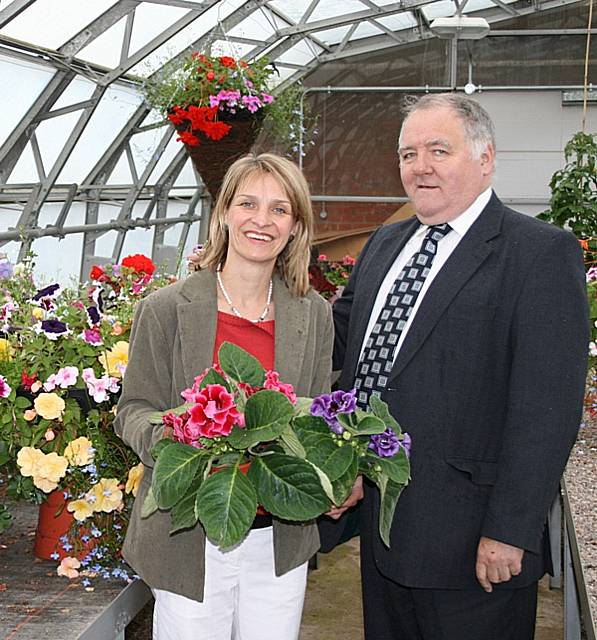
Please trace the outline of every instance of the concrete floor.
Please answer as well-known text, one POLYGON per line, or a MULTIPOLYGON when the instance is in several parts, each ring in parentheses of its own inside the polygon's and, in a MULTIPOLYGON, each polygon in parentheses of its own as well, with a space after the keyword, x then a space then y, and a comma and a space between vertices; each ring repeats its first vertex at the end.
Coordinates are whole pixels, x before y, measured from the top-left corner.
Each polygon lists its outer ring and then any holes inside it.
MULTIPOLYGON (((300 636, 300 640, 363 640, 359 568, 358 540, 354 539, 329 553, 318 555, 318 569, 309 572, 308 584, 300 636)), ((549 590, 546 578, 540 584, 538 613, 535 640, 563 640, 563 613, 562 592, 558 590, 549 590)))

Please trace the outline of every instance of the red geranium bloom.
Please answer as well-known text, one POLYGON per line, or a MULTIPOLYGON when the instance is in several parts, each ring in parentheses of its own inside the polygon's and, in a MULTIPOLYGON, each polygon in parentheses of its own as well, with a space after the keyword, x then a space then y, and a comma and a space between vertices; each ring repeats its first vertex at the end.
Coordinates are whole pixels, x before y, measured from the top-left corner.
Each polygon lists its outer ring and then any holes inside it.
POLYGON ((223 66, 234 69, 237 65, 236 61, 234 58, 227 56, 221 56, 219 59, 223 66))
POLYGON ((190 132, 186 131, 185 132, 181 132, 177 138, 177 141, 180 141, 190 146, 199 146, 200 142, 199 138, 190 132))
POLYGON ((175 106, 172 111, 172 112, 168 114, 168 118, 175 126, 181 125, 184 121, 188 119, 188 112, 184 109, 178 106, 175 106))
POLYGON ((234 425, 238 423, 241 416, 234 403, 234 397, 221 385, 214 384, 206 386, 195 398, 196 405, 189 409, 189 418, 187 425, 190 430, 196 429, 202 437, 210 438, 229 435, 234 425))
POLYGON ((97 281, 101 281, 102 276, 106 275, 105 274, 104 270, 99 266, 95 265, 91 268, 90 273, 90 279, 93 280, 97 281))
POLYGON ((136 254, 134 255, 128 256, 121 261, 121 266, 133 269, 136 273, 143 274, 152 275, 157 268, 151 259, 141 254, 136 254))
POLYGON ((29 376, 24 369, 21 374, 21 385, 26 391, 30 391, 32 386, 36 381, 38 377, 37 371, 30 376, 29 376))
POLYGON ((231 126, 223 122, 219 121, 217 122, 207 122, 204 124, 203 131, 207 137, 213 140, 219 140, 224 137, 230 132, 231 126))

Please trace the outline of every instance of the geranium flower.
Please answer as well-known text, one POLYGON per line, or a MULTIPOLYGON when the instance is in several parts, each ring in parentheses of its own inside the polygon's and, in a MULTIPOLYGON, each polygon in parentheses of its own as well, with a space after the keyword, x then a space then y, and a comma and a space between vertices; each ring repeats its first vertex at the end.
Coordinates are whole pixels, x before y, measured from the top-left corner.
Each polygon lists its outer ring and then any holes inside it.
POLYGON ((68 443, 63 454, 70 464, 76 466, 84 466, 90 464, 94 457, 94 450, 91 441, 85 437, 79 437, 68 443))
POLYGON ((136 254, 125 257, 121 262, 121 266, 133 269, 136 273, 152 275, 155 271, 156 267, 152 260, 143 254, 136 254))
POLYGON ((4 376, 0 375, 0 398, 7 398, 10 394, 12 390, 10 386, 6 380, 4 376))
POLYGON ((128 352, 129 344, 125 341, 118 341, 113 347, 112 349, 99 356, 98 359, 106 374, 117 378, 121 378, 128 363, 128 352))
POLYGON ((67 510, 72 513, 75 519, 80 522, 84 521, 86 519, 92 515, 94 511, 90 503, 83 499, 77 499, 69 502, 67 506, 67 510))
POLYGON ((81 562, 75 557, 69 557, 62 558, 61 564, 57 567, 57 574, 71 579, 77 578, 80 575, 78 570, 81 566, 81 562))
POLYGON ((330 394, 323 394, 315 398, 312 403, 310 410, 311 415, 322 417, 332 431, 338 434, 342 434, 345 430, 340 424, 337 417, 340 413, 348 414, 353 413, 356 409, 356 392, 353 388, 349 393, 341 390, 335 391, 330 394))
POLYGON ((43 418, 49 420, 53 420, 61 417, 65 408, 65 403, 63 399, 55 393, 40 393, 34 401, 34 407, 37 413, 43 418))
POLYGON ((281 392, 289 399, 292 404, 296 404, 297 398, 292 385, 288 383, 284 383, 280 381, 279 374, 275 371, 266 371, 265 378, 264 388, 281 392))
POLYGON ((104 277, 105 273, 103 269, 99 266, 95 265, 91 268, 89 276, 91 280, 98 281, 102 281, 102 277, 104 277))
POLYGON ((125 489, 125 493, 132 493, 133 496, 136 497, 138 492, 139 487, 144 474, 144 467, 143 463, 139 463, 131 468, 128 473, 125 489))
POLYGON ((21 385, 25 390, 30 391, 33 385, 37 380, 37 373, 35 372, 30 377, 24 369, 21 374, 21 385))
POLYGON ((91 503, 94 511, 112 512, 120 507, 122 503, 123 495, 122 491, 119 487, 119 481, 114 478, 107 479, 103 478, 86 494, 87 501, 91 503))
POLYGON ((213 384, 205 387, 195 398, 195 405, 189 409, 189 419, 187 424, 192 428, 196 426, 201 436, 211 438, 221 435, 225 436, 229 434, 236 423, 240 415, 234 403, 234 397, 221 385, 213 384))

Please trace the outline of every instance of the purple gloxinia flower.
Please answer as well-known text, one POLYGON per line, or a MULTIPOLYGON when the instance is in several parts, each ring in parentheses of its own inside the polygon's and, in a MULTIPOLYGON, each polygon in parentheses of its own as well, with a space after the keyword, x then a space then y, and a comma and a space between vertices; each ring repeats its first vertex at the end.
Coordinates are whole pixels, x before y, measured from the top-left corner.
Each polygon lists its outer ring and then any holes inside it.
POLYGON ((65 323, 55 319, 45 320, 40 323, 40 327, 39 332, 43 332, 49 339, 54 340, 63 335, 70 333, 70 331, 65 323))
POLYGON ((0 279, 7 279, 11 277, 13 273, 13 267, 11 263, 3 260, 0 264, 0 279))
POLYGON ((312 403, 310 410, 311 415, 323 418, 331 430, 335 433, 342 434, 345 430, 340 424, 337 418, 339 413, 349 414, 356 411, 356 389, 347 392, 340 390, 335 391, 330 394, 323 394, 315 398, 312 403))
POLYGON ((56 283, 38 290, 31 300, 39 301, 45 298, 53 298, 57 296, 61 289, 60 284, 56 283))
POLYGON ((388 427, 383 433, 371 435, 369 447, 380 457, 392 457, 398 452, 401 446, 397 436, 392 429, 388 427))

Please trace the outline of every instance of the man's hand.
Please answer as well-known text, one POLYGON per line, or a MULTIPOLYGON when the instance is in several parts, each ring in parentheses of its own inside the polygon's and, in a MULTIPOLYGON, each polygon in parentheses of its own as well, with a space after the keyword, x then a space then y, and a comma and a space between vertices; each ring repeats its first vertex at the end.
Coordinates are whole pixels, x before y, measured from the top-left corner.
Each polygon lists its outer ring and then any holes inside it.
POLYGON ((358 476, 355 481, 351 493, 345 502, 340 507, 333 506, 331 510, 325 514, 330 517, 337 520, 345 511, 354 506, 362 499, 364 494, 363 489, 363 481, 362 476, 358 476))
POLYGON ((522 569, 522 561, 524 550, 486 537, 481 537, 477 551, 476 574, 478 581, 486 592, 492 593, 492 583, 508 582, 513 576, 519 575, 522 569))

